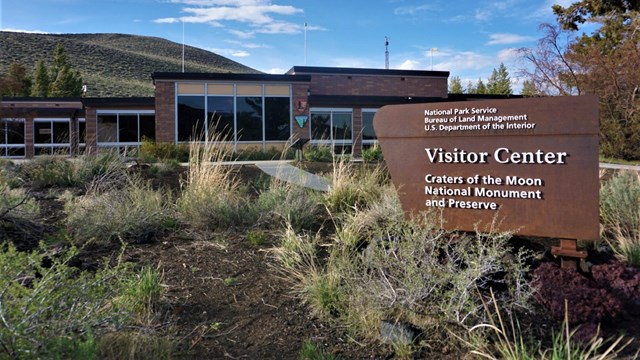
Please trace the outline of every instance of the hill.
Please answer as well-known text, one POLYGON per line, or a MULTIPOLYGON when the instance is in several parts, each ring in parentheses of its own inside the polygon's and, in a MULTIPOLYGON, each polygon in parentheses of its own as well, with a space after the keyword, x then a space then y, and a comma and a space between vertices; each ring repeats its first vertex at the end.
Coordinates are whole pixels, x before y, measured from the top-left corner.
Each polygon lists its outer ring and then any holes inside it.
MULTIPOLYGON (((37 34, 10 32, 0 32, 0 73, 5 73, 14 60, 32 70, 39 58, 50 64, 54 48, 59 44, 63 44, 68 54, 69 60, 73 67, 81 72, 84 84, 88 87, 87 96, 95 97, 134 96, 153 96, 153 85, 150 74, 157 71, 177 72, 182 70, 182 44, 155 37, 121 34, 37 34)), ((223 72, 256 73, 260 72, 212 52, 185 45, 185 72, 223 72)))

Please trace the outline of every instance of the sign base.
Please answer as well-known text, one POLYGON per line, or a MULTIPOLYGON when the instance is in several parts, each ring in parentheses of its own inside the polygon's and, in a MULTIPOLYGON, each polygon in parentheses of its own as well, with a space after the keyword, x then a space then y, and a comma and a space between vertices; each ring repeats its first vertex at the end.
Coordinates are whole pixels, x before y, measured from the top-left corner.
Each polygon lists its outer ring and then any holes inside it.
POLYGON ((553 256, 560 256, 561 262, 561 268, 570 268, 577 269, 579 262, 583 261, 587 257, 587 253, 583 251, 577 249, 577 239, 560 239, 560 246, 553 246, 551 250, 553 256))

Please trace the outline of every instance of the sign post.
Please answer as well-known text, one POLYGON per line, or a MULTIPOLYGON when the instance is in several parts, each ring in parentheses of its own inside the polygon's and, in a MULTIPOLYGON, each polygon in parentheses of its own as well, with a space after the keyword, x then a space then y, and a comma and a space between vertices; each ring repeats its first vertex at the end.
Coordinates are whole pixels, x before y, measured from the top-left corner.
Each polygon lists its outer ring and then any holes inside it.
POLYGON ((581 96, 435 103, 385 106, 379 110, 374 119, 374 128, 405 212, 409 214, 432 209, 442 210, 445 229, 469 231, 509 231, 519 235, 564 239, 554 252, 559 256, 584 257, 574 245, 576 240, 595 240, 599 238, 598 115, 597 97, 581 96))

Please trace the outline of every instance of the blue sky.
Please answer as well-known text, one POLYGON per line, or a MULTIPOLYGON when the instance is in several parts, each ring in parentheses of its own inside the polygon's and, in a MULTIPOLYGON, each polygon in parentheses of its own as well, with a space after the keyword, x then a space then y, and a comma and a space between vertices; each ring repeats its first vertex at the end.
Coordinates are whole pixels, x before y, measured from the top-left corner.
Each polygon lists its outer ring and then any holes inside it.
POLYGON ((517 72, 523 65, 518 62, 515 49, 522 47, 533 47, 542 35, 537 27, 542 23, 556 21, 550 8, 555 2, 567 7, 572 0, 464 0, 460 1, 448 0, 371 0, 367 1, 337 0, 4 0, 1 5, 0 26, 3 30, 54 33, 122 33, 162 37, 180 43, 184 40, 186 44, 212 51, 258 70, 270 73, 284 73, 294 65, 385 68, 385 36, 389 39, 389 61, 391 69, 443 70, 461 78, 465 87, 468 81, 486 80, 502 61, 508 68, 515 88, 519 87, 517 72))

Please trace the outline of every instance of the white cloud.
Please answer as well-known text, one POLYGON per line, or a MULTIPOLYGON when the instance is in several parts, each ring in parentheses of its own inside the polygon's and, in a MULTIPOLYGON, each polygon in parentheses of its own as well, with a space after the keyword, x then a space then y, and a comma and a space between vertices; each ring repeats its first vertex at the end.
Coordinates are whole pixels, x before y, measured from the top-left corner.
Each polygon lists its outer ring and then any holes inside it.
POLYGON ((458 74, 470 70, 474 71, 483 70, 488 67, 496 66, 496 60, 492 57, 473 52, 466 51, 464 52, 452 53, 450 57, 445 61, 440 62, 436 65, 438 69, 447 69, 453 74, 458 74))
POLYGON ((272 68, 265 71, 263 71, 269 74, 285 74, 288 70, 287 68, 287 70, 280 68, 272 68))
POLYGON ((206 48, 207 51, 210 51, 222 56, 229 57, 245 58, 251 56, 251 54, 245 50, 231 49, 210 48, 206 48))
POLYGON ((508 62, 513 61, 519 58, 520 55, 517 48, 508 48, 502 50, 497 53, 497 59, 501 62, 508 62))
POLYGON ((496 45, 511 44, 531 41, 536 39, 529 36, 524 36, 515 34, 503 33, 495 33, 489 35, 490 40, 485 45, 496 45))
POLYGON ((38 34, 50 34, 50 32, 43 31, 37 30, 30 30, 16 29, 8 28, 4 28, 0 31, 13 32, 25 33, 38 34))
POLYGON ((491 19, 492 14, 490 11, 486 10, 476 10, 474 17, 475 20, 480 21, 487 21, 491 19))
POLYGON ((426 11, 431 9, 432 7, 430 5, 424 4, 426 5, 414 6, 405 6, 399 7, 394 9, 394 14, 396 15, 407 16, 415 16, 420 12, 426 11))
POLYGON ((171 0, 172 3, 187 5, 181 10, 187 15, 180 17, 159 18, 153 21, 160 24, 182 22, 189 23, 206 24, 216 27, 224 27, 227 22, 251 25, 252 30, 229 30, 229 32, 241 38, 252 38, 256 33, 271 34, 298 34, 302 29, 301 25, 277 19, 274 16, 290 16, 302 13, 302 9, 287 5, 276 5, 267 0, 171 0))
POLYGON ((418 70, 422 69, 420 62, 415 60, 407 59, 397 67, 397 69, 404 70, 418 70))
POLYGON ((272 46, 264 44, 250 43, 240 41, 236 40, 227 40, 229 39, 223 41, 226 42, 226 43, 243 47, 244 48, 251 49, 268 48, 272 48, 272 46))

